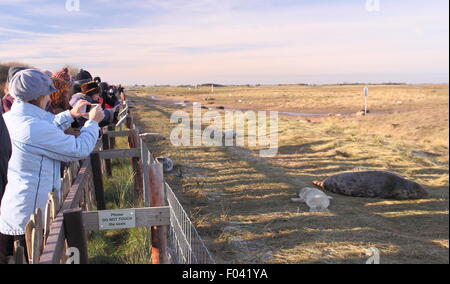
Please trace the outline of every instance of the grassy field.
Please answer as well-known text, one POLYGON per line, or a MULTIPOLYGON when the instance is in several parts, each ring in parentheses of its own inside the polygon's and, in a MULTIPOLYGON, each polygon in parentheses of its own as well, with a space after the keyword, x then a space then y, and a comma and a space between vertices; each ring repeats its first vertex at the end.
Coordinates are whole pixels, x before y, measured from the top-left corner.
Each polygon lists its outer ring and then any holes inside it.
MULTIPOLYGON (((92 264, 151 264, 150 243, 148 229, 142 228, 137 229, 99 231, 91 233, 88 244, 89 262, 92 264)), ((140 208, 144 204, 135 204, 133 192, 134 173, 129 159, 116 159, 112 161, 113 170, 113 174, 112 178, 104 177, 105 198, 107 210, 134 208, 140 208)), ((126 138, 117 138, 117 149, 124 149, 128 148, 126 138)))
POLYGON ((232 147, 172 147, 169 141, 154 143, 156 154, 173 158, 176 164, 174 172, 166 177, 176 191, 218 262, 229 263, 366 263, 366 250, 373 246, 380 250, 382 263, 449 263, 449 217, 448 213, 449 181, 448 159, 449 131, 448 116, 449 100, 448 85, 423 85, 413 86, 402 85, 398 86, 370 86, 370 116, 360 117, 353 114, 362 109, 362 86, 277 86, 216 88, 213 95, 208 87, 202 89, 182 88, 135 88, 128 93, 135 107, 134 111, 139 118, 140 129, 151 132, 157 132, 167 137, 175 125, 169 124, 169 118, 175 110, 187 108, 159 104, 150 98, 151 94, 164 99, 198 102, 212 106, 223 106, 241 109, 268 110, 333 114, 322 118, 315 117, 281 116, 279 126, 279 154, 273 158, 261 158, 255 148, 232 147), (289 202, 298 190, 316 180, 341 172, 358 170, 389 170, 421 183, 431 194, 431 199, 411 201, 395 201, 346 197, 335 195, 329 213, 309 213, 306 205, 289 202))

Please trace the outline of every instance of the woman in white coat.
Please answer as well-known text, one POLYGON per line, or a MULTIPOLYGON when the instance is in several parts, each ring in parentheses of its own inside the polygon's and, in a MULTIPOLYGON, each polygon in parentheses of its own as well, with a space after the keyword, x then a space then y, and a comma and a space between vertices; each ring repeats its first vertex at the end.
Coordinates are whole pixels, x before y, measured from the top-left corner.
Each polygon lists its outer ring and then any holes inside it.
POLYGON ((78 138, 64 133, 75 119, 87 114, 80 113, 88 103, 84 101, 79 102, 71 111, 64 112, 56 116, 45 111, 47 105, 50 101, 50 94, 56 91, 51 80, 44 74, 37 70, 29 69, 16 73, 9 85, 10 94, 16 99, 10 112, 4 115, 5 122, 9 130, 12 146, 12 155, 8 167, 8 181, 0 210, 0 254, 5 256, 12 255, 14 241, 19 240, 25 248, 24 236, 26 223, 37 208, 44 210, 50 192, 60 191, 61 186, 60 177, 60 163, 83 159, 89 156, 94 149, 98 139, 99 129, 98 122, 103 120, 103 112, 101 108, 97 107, 91 110, 88 121, 81 130, 81 134, 78 138))

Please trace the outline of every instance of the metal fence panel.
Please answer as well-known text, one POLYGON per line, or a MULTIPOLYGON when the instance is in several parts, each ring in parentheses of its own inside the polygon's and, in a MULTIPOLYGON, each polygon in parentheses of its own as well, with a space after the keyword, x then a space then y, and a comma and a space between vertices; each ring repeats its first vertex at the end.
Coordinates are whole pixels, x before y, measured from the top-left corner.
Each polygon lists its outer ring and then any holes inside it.
POLYGON ((166 185, 166 193, 167 199, 170 209, 170 219, 171 224, 169 232, 169 252, 172 264, 216 264, 211 254, 192 223, 173 191, 167 183, 166 185))

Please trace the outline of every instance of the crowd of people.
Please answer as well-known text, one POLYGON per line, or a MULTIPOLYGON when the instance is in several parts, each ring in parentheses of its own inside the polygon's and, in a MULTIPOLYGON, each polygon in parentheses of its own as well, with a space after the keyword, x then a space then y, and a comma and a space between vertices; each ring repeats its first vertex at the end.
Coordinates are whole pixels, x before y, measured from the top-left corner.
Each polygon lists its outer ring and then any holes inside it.
POLYGON ((26 250, 25 227, 31 215, 39 208, 44 212, 49 193, 61 191, 61 178, 67 163, 87 158, 94 149, 99 137, 99 128, 113 124, 117 119, 119 107, 125 100, 124 88, 120 85, 114 86, 102 81, 100 77, 93 78, 89 72, 82 69, 74 76, 70 75, 67 67, 55 73, 45 70, 30 69, 26 67, 10 67, 3 97, 0 106, 0 263, 6 262, 8 256, 12 256, 14 252, 14 244, 17 240, 26 250))

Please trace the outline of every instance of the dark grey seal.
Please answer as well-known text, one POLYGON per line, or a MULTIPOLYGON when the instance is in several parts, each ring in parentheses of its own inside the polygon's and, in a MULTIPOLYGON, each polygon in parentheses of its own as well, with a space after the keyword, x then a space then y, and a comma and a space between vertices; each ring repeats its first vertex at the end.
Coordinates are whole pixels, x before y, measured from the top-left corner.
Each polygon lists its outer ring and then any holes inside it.
POLYGON ((377 198, 401 200, 420 199, 428 198, 429 196, 428 192, 419 184, 411 181, 392 173, 384 171, 369 171, 365 172, 352 172, 339 174, 329 177, 322 182, 314 181, 313 185, 325 190, 335 193, 354 197, 377 198))

